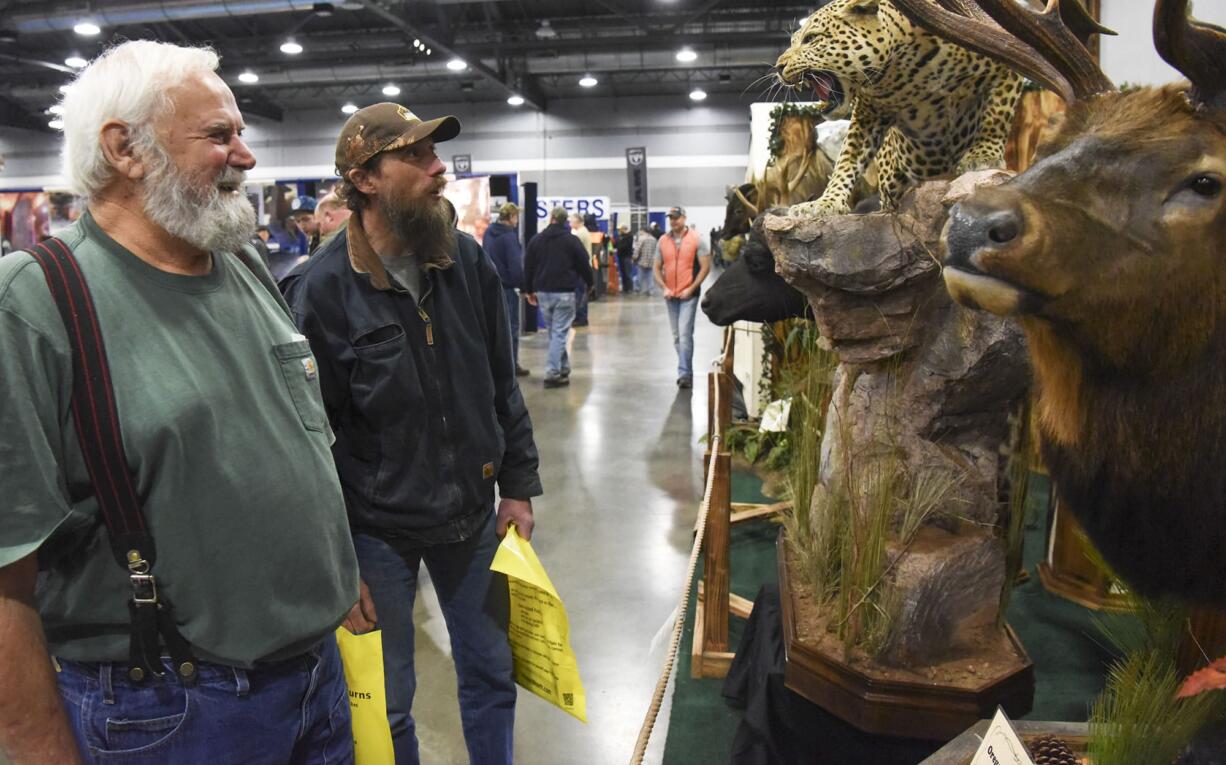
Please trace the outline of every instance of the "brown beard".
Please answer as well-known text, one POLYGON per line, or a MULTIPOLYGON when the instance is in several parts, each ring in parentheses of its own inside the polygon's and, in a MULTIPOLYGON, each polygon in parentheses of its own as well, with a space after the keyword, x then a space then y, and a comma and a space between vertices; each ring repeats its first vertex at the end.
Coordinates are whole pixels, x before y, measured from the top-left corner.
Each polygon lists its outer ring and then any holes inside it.
POLYGON ((418 262, 422 268, 445 268, 452 263, 451 253, 454 246, 454 227, 450 210, 442 198, 431 195, 425 195, 419 198, 397 198, 384 195, 378 199, 380 210, 400 241, 418 262))

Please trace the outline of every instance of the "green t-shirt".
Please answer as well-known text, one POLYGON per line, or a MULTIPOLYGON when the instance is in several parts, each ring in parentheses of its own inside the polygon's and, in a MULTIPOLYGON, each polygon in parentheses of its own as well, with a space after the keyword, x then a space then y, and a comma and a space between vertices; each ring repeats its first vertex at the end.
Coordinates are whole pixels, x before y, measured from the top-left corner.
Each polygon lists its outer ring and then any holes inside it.
MULTIPOLYGON (((190 276, 167 273, 146 264, 103 233, 87 213, 61 237, 76 254, 91 290, 103 333, 127 458, 159 556, 154 569, 160 592, 173 602, 181 630, 200 658, 242 667, 299 654, 335 629, 358 596, 356 560, 330 449, 331 437, 308 344, 267 289, 232 253, 214 253, 209 275, 190 276)), ((46 574, 39 583, 38 604, 52 653, 80 661, 127 661, 129 581, 111 553, 92 493, 70 413, 72 363, 67 335, 38 264, 24 252, 0 260, 0 567, 38 550, 46 574)))

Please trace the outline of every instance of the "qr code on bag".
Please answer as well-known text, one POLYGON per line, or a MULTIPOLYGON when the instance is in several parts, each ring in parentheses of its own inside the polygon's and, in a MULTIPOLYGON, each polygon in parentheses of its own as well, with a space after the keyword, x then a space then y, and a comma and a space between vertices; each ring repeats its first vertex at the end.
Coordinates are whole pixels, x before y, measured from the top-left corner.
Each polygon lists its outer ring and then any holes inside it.
POLYGON ((563 693, 562 696, 563 705, 568 707, 574 705, 574 697, 573 693, 563 693))

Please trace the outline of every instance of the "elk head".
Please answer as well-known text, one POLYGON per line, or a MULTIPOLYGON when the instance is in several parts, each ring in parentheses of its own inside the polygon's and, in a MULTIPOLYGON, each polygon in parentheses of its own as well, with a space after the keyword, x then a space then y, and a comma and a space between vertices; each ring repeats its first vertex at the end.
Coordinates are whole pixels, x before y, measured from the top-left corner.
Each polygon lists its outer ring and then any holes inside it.
POLYGON ((944 277, 951 295, 961 304, 1019 318, 1028 337, 1037 386, 1037 408, 1046 459, 1060 491, 1108 559, 1144 594, 1166 593, 1226 605, 1221 535, 1226 535, 1226 482, 1212 477, 1226 466, 1220 448, 1226 429, 1226 325, 1226 30, 1188 18, 1188 0, 1156 0, 1154 38, 1159 53, 1192 81, 1186 85, 1118 92, 1093 61, 1083 42, 1099 29, 1074 0, 1048 0, 1044 12, 1028 10, 1011 0, 895 0, 933 32, 992 56, 1061 94, 1071 105, 1060 128, 1040 149, 1035 165, 1004 186, 981 189, 951 209, 944 236, 944 277))

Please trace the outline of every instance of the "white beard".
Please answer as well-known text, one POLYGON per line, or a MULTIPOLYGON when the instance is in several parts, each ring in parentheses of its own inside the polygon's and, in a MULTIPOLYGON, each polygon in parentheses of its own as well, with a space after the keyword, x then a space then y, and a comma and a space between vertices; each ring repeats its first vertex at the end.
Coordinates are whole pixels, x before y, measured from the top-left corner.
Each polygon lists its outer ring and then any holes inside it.
POLYGON ((235 252, 250 240, 256 229, 256 213, 242 189, 245 172, 229 166, 208 186, 201 188, 182 175, 161 146, 154 145, 151 150, 150 169, 144 180, 143 208, 149 219, 170 234, 201 250, 235 252), (238 192, 224 192, 218 187, 224 184, 238 186, 238 192))

